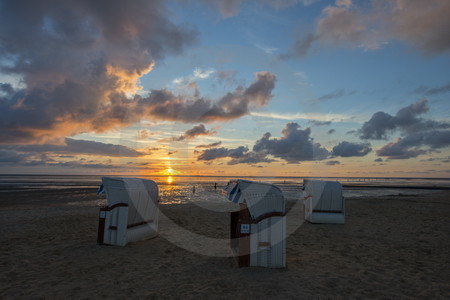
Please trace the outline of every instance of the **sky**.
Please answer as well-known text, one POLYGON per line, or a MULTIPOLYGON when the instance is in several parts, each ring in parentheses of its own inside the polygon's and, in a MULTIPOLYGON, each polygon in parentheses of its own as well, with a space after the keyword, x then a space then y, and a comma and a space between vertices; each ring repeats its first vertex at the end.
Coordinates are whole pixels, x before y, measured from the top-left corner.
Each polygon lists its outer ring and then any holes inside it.
POLYGON ((48 0, 18 1, 0 0, 0 174, 94 174, 153 175, 374 177, 450 177, 450 0, 335 0, 209 0, 137 1, 103 0, 48 0))

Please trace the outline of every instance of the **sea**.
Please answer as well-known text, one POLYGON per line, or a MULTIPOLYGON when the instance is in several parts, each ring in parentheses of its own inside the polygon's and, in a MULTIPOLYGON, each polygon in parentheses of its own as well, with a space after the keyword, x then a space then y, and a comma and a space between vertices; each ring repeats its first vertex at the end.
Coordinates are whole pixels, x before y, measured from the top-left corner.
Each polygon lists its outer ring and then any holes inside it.
MULTIPOLYGON (((343 186, 343 193, 345 198, 362 198, 395 195, 413 195, 433 193, 443 190, 450 190, 450 178, 414 178, 368 177, 364 178, 358 177, 285 177, 251 176, 238 177, 222 176, 140 176, 138 177, 154 180, 159 186, 161 202, 163 204, 170 200, 170 203, 182 204, 200 199, 208 201, 209 195, 220 193, 230 180, 241 179, 274 184, 282 190, 286 199, 294 200, 300 196, 304 179, 330 180, 340 182, 343 186)), ((0 192, 16 192, 38 190, 50 190, 87 188, 95 191, 101 184, 101 175, 0 175, 0 192)))

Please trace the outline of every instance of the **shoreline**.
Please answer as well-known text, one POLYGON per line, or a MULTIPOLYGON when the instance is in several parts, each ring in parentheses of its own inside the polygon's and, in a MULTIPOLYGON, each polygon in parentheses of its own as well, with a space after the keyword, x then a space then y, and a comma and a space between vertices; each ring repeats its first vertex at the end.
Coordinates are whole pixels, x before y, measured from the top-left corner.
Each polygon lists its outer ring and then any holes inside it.
MULTIPOLYGON (((422 298, 445 299, 450 297, 450 275, 448 271, 450 242, 447 235, 450 230, 450 192, 444 191, 428 194, 346 199, 346 225, 316 224, 304 223, 287 237, 287 268, 282 270, 259 268, 237 268, 233 257, 212 257, 188 251, 165 238, 169 233, 167 224, 160 223, 160 235, 153 239, 129 244, 124 247, 96 245, 98 208, 94 203, 103 200, 89 189, 46 191, 0 193, 0 246, 0 264, 2 268, 0 294, 1 299, 56 298, 228 298, 244 299, 253 298, 395 298, 401 299, 422 298)), ((161 212, 176 224, 192 232, 216 239, 228 239, 229 223, 229 210, 215 211, 190 203, 160 205, 161 212)), ((297 218, 294 213, 287 218, 297 218)))

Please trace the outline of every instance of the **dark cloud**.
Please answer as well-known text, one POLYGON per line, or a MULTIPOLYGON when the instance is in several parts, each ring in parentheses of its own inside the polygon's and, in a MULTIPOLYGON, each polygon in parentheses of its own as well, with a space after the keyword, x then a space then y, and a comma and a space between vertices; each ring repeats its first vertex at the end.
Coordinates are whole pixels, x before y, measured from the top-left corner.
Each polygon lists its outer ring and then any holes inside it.
POLYGON ((4 93, 6 95, 10 95, 14 93, 14 89, 11 84, 4 83, 0 83, 0 91, 4 93))
POLYGON ((220 158, 224 158, 228 157, 237 159, 243 157, 245 153, 249 151, 248 147, 240 146, 239 147, 232 149, 225 148, 223 147, 219 148, 215 148, 203 150, 197 159, 199 160, 203 160, 207 161, 214 160, 220 158))
POLYGON ((361 144, 351 143, 352 142, 343 141, 334 147, 332 151, 332 155, 344 157, 363 156, 367 155, 368 153, 372 151, 372 149, 369 144, 365 143, 361 144))
POLYGON ((3 84, 1 88, 0 109, 0 141, 30 142, 43 141, 54 136, 69 135, 87 131, 100 131, 129 124, 136 121, 136 116, 129 113, 136 107, 136 100, 126 98, 127 93, 134 93, 138 88, 138 79, 150 71, 155 62, 168 54, 180 53, 187 46, 196 41, 196 33, 187 26, 179 26, 173 23, 163 1, 153 1, 139 0, 128 2, 118 0, 78 1, 37 0, 24 2, 18 1, 0 1, 0 73, 21 77, 25 89, 12 90, 10 86, 3 84))
POLYGON ((267 163, 274 162, 274 160, 267 157, 265 153, 260 153, 252 151, 243 154, 242 156, 233 158, 233 159, 228 162, 229 165, 242 164, 248 164, 267 163))
POLYGON ((12 145, 4 146, 4 148, 14 151, 28 153, 46 153, 50 152, 55 153, 67 153, 84 154, 101 156, 124 157, 139 157, 147 154, 122 145, 117 145, 93 141, 72 139, 70 138, 66 138, 64 144, 59 145, 53 144, 42 144, 20 145, 12 145))
POLYGON ((450 92, 450 82, 446 84, 438 87, 433 87, 421 86, 415 90, 414 91, 415 93, 422 94, 426 96, 431 96, 433 95, 446 93, 450 92))
POLYGON ((403 159, 416 157, 422 154, 430 152, 419 147, 425 146, 431 149, 435 149, 442 148, 450 146, 450 131, 436 130, 431 131, 421 132, 417 132, 404 137, 394 142, 389 143, 376 151, 378 156, 386 156, 391 159, 403 159))
POLYGON ((314 143, 312 138, 310 136, 311 130, 308 128, 302 130, 297 123, 289 123, 282 129, 282 137, 278 138, 271 138, 271 134, 267 133, 259 140, 255 144, 253 148, 253 152, 261 153, 285 160, 289 163, 298 163, 302 161, 321 160, 327 158, 329 154, 328 150, 324 148, 318 143, 314 143))
POLYGON ((444 130, 450 127, 448 123, 424 119, 419 116, 428 111, 427 100, 424 99, 403 108, 398 111, 395 116, 390 115, 384 112, 378 112, 373 115, 370 120, 364 123, 362 128, 358 130, 361 139, 386 139, 388 134, 398 130, 403 135, 398 140, 387 144, 376 151, 378 156, 384 156, 393 159, 404 159, 413 158, 423 154, 427 153, 431 150, 450 146, 450 131, 444 130))
POLYGON ((333 129, 329 129, 331 130, 328 130, 327 134, 332 134, 337 130, 333 129))
POLYGON ((221 158, 231 158, 227 165, 246 164, 269 163, 275 161, 267 157, 267 154, 249 151, 248 147, 241 146, 233 149, 224 148, 224 147, 203 150, 200 154, 197 159, 199 160, 210 161, 221 158))
POLYGON ((392 142, 387 144, 381 148, 376 151, 377 155, 380 156, 385 156, 390 159, 407 159, 416 157, 422 154, 428 153, 427 152, 427 151, 417 148, 406 147, 399 141, 395 142, 392 142))
MULTIPOLYGON (((115 168, 119 168, 122 166, 114 166, 110 164, 100 163, 92 161, 87 162, 83 159, 68 161, 58 161, 44 154, 38 155, 35 153, 20 153, 14 150, 4 149, 0 149, 0 164, 6 166, 15 166, 38 167, 57 167, 80 168, 107 169, 115 168)), ((61 158, 72 158, 74 157, 68 156, 58 156, 61 158)))
MULTIPOLYGON (((58 167, 79 168, 100 169, 117 169, 123 167, 110 164, 100 163, 91 163, 93 162, 88 163, 84 163, 77 161, 70 161, 66 162, 45 163, 43 163, 47 166, 54 167, 58 167)), ((126 167, 129 168, 129 166, 126 167)))
POLYGON ((378 158, 373 161, 375 162, 383 162, 383 159, 382 158, 378 158))
POLYGON ((220 146, 222 143, 223 142, 219 141, 214 143, 208 144, 197 145, 195 148, 212 148, 220 146))
POLYGON ((0 149, 0 163, 8 163, 15 164, 23 161, 30 155, 19 153, 16 151, 8 149, 0 149))
POLYGON ((333 122, 329 121, 324 121, 310 120, 309 123, 314 126, 327 126, 331 124, 333 122))
POLYGON ((211 130, 207 130, 205 126, 202 124, 195 126, 192 128, 188 130, 182 135, 172 139, 175 141, 182 141, 186 139, 192 139, 198 136, 205 135, 213 135, 217 133, 216 131, 211 130))
POLYGON ((332 166, 337 165, 341 164, 339 163, 341 162, 334 160, 330 160, 332 161, 326 161, 325 164, 326 165, 332 166))
POLYGON ((269 72, 258 72, 255 74, 256 80, 246 88, 240 86, 233 92, 228 93, 216 102, 200 97, 193 99, 184 99, 175 95, 167 90, 153 90, 148 97, 143 98, 139 97, 138 106, 139 110, 138 114, 142 116, 150 116, 154 119, 178 121, 187 123, 192 122, 200 122, 223 121, 239 118, 249 113, 251 108, 266 106, 272 97, 272 90, 274 89, 276 79, 275 75, 269 72))
POLYGON ((395 116, 393 116, 381 111, 374 114, 371 119, 363 124, 362 128, 358 130, 361 139, 387 139, 388 134, 393 132, 394 130, 399 129, 402 133, 407 134, 415 132, 435 129, 444 128, 450 128, 449 124, 421 118, 419 116, 429 110, 426 98, 399 110, 395 116))

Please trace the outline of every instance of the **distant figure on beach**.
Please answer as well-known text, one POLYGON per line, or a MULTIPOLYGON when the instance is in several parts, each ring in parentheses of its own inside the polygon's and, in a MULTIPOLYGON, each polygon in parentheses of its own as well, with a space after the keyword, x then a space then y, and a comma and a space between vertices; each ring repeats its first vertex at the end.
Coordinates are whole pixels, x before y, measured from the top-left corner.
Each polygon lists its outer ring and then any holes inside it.
POLYGON ((214 184, 214 188, 216 191, 217 187, 217 183, 214 184))
POLYGON ((193 194, 195 194, 195 186, 193 186, 193 194))

